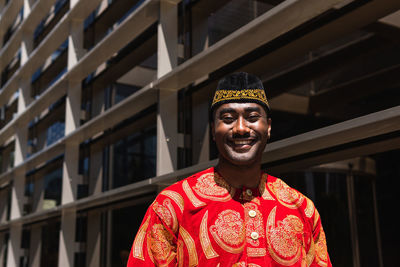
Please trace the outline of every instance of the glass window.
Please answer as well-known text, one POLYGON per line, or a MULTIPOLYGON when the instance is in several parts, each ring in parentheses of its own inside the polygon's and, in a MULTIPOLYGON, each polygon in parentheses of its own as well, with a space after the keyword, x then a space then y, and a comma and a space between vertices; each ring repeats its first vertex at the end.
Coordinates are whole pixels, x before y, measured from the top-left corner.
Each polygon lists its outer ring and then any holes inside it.
POLYGON ((400 235, 396 229, 397 225, 393 211, 396 210, 397 189, 400 185, 400 168, 397 160, 400 156, 400 150, 394 150, 336 162, 326 163, 316 166, 308 167, 298 171, 279 171, 273 167, 269 168, 272 175, 279 177, 292 187, 300 191, 312 200, 320 213, 327 239, 328 249, 332 262, 336 266, 353 266, 355 261, 360 266, 396 266, 397 262, 396 253, 400 248, 398 241, 400 235))
POLYGON ((156 168, 156 131, 155 127, 142 130, 141 132, 132 134, 116 142, 113 146, 113 179, 112 188, 115 188, 132 183, 132 182, 139 181, 145 178, 154 177, 156 168))
POLYGON ((48 146, 55 142, 63 137, 64 137, 65 129, 65 125, 64 121, 58 121, 53 124, 47 129, 47 140, 46 145, 48 146))
POLYGON ((4 223, 10 219, 10 215, 11 197, 11 189, 9 185, 5 185, 7 186, 0 187, 0 224, 3 223, 4 223))
POLYGON ((58 157, 49 162, 48 164, 38 169, 34 169, 27 173, 25 183, 25 196, 28 198, 24 205, 24 212, 26 213, 37 212, 43 210, 50 209, 61 204, 62 184, 62 165, 63 159, 62 157, 58 157))
POLYGON ((135 235, 138 230, 146 211, 148 207, 154 199, 156 195, 149 195, 139 201, 133 200, 115 203, 104 207, 91 209, 86 211, 80 211, 77 215, 76 242, 79 243, 79 248, 75 255, 75 267, 93 266, 114 267, 125 267, 135 235))
MULTIPOLYGON (((145 1, 141 0, 136 0, 134 1, 112 1, 108 3, 106 8, 98 8, 87 17, 84 22, 85 35, 84 38, 84 47, 89 50, 93 47, 111 32, 114 28, 116 26, 121 23, 139 6, 145 1)), ((101 5, 105 4, 103 2, 101 5)))
POLYGON ((48 209, 57 206, 61 204, 62 182, 62 167, 60 167, 48 173, 44 176, 44 198, 43 209, 48 209))
POLYGON ((283 1, 265 1, 249 0, 219 1, 209 1, 201 0, 199 1, 182 1, 179 10, 179 43, 184 45, 185 51, 183 57, 185 60, 199 53, 251 21, 255 18, 263 14, 283 1))
POLYGON ((50 220, 45 222, 47 223, 41 228, 42 233, 41 238, 41 255, 40 266, 58 266, 58 254, 60 230, 60 224, 59 220, 50 220))
MULTIPOLYGON (((9 235, 9 233, 7 232, 0 232, 0 254, 5 255, 9 254, 8 253, 9 235)), ((4 256, 1 261, 0 264, 2 267, 6 267, 7 265, 7 258, 8 257, 4 256)))
POLYGON ((117 209, 111 211, 111 234, 110 241, 107 245, 111 250, 111 267, 125 267, 127 262, 127 261, 134 238, 143 218, 148 206, 148 204, 133 206, 117 209), (132 216, 133 213, 136 216, 132 216))

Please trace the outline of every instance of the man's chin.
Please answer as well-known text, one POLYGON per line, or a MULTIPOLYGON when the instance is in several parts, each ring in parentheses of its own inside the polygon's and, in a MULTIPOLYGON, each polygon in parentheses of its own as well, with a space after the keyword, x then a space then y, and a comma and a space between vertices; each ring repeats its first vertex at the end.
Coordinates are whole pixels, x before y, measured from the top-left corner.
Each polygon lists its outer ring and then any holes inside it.
POLYGON ((238 154, 234 155, 229 155, 228 160, 234 165, 243 166, 243 167, 247 166, 251 166, 256 162, 256 158, 255 156, 243 155, 238 154))

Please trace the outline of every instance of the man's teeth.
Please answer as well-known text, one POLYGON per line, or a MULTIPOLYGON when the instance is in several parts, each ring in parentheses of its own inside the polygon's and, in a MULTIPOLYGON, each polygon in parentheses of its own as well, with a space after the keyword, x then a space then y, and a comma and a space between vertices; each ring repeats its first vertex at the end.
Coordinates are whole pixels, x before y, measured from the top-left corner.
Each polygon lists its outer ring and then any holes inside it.
POLYGON ((237 140, 239 141, 234 141, 234 144, 237 145, 247 145, 251 144, 252 140, 237 140))

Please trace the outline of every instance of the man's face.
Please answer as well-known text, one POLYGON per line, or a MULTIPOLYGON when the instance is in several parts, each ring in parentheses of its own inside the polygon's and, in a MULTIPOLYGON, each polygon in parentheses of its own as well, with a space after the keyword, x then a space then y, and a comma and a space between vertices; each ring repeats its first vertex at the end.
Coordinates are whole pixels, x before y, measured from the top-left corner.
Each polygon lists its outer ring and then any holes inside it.
POLYGON ((214 121, 212 125, 212 133, 221 157, 236 165, 250 165, 260 160, 263 151, 270 136, 271 124, 271 119, 268 119, 265 110, 261 105, 254 103, 230 103, 222 105, 216 109, 215 114, 214 121))

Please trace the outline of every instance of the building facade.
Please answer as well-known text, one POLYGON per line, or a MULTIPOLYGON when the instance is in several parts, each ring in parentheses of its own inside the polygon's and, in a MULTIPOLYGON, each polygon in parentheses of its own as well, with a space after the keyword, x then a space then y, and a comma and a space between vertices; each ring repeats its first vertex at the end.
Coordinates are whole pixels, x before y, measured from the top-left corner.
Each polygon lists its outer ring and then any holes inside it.
POLYGON ((400 0, 235 0, 0 0, 0 266, 39 266, 96 267, 125 266, 129 251, 146 209, 160 190, 186 176, 216 164, 217 152, 210 136, 208 107, 218 79, 231 72, 246 71, 262 77, 272 109, 272 137, 263 155, 263 166, 270 174, 278 176, 313 200, 321 215, 327 238, 329 252, 334 266, 396 266, 400 235, 395 219, 396 199, 400 174, 400 0))

